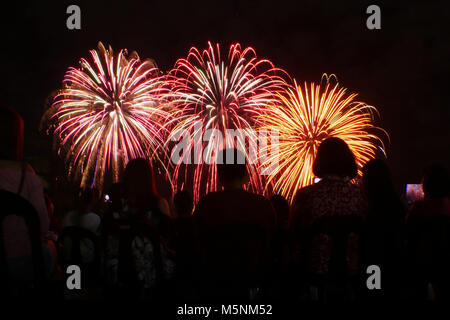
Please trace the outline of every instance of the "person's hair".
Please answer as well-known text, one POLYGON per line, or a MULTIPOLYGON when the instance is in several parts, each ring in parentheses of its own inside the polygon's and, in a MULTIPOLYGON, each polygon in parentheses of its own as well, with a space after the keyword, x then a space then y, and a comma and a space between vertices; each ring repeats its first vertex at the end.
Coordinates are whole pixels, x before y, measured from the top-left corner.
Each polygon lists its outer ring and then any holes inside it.
POLYGON ((11 108, 2 106, 0 108, 0 140, 1 144, 0 153, 0 159, 17 161, 21 161, 23 154, 24 132, 24 126, 22 117, 15 111, 11 108))
POLYGON ((354 178, 357 173, 357 166, 352 152, 345 141, 339 138, 333 137, 324 140, 320 145, 316 154, 313 165, 313 173, 318 177, 323 178, 329 175, 335 175, 343 177, 354 178))
POLYGON ((277 194, 270 197, 270 200, 276 213, 277 217, 278 225, 281 226, 287 226, 287 222, 288 224, 290 210, 288 201, 281 195, 277 194))
POLYGON ((372 159, 366 163, 362 169, 363 177, 362 175, 363 188, 366 195, 369 201, 373 202, 382 201, 386 201, 386 197, 396 196, 395 189, 391 176, 389 168, 385 162, 381 159, 372 159))
POLYGON ((223 183, 231 182, 237 180, 242 180, 247 176, 247 172, 245 162, 246 161, 245 156, 242 152, 237 149, 231 148, 227 149, 224 149, 219 152, 216 160, 218 179, 223 183))
POLYGON ((148 160, 141 158, 137 158, 130 161, 125 168, 123 176, 123 189, 125 198, 133 202, 133 205, 136 205, 140 207, 144 207, 148 205, 149 201, 159 197, 157 192, 153 168, 148 160))
POLYGON ((193 206, 193 200, 191 195, 188 191, 184 190, 180 191, 179 191, 174 195, 173 200, 174 205, 177 216, 178 217, 186 217, 191 215, 192 214, 193 206))
POLYGON ((449 173, 445 166, 441 164, 433 164, 424 168, 423 173, 423 189, 424 193, 427 198, 441 198, 449 196, 450 180, 449 173))

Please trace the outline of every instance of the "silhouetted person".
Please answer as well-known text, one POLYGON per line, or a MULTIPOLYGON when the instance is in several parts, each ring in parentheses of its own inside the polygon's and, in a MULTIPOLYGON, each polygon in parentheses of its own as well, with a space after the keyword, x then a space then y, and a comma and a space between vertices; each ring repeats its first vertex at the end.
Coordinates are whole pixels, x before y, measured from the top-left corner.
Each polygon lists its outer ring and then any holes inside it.
POLYGON ((97 235, 101 221, 101 217, 96 213, 93 210, 96 200, 95 194, 95 190, 91 188, 86 188, 80 190, 75 200, 76 208, 65 215, 62 222, 62 227, 77 226, 85 229, 97 235))
MULTIPOLYGON (((41 235, 43 240, 46 237, 49 229, 49 218, 42 185, 41 181, 34 171, 31 166, 23 161, 24 127, 22 117, 12 109, 7 107, 0 107, 0 189, 18 194, 32 204, 39 216, 41 235)), ((25 282, 32 277, 31 260, 31 246, 28 235, 28 232, 24 222, 21 218, 14 216, 9 216, 4 220, 3 229, 4 243, 6 250, 6 256, 10 265, 11 277, 25 282)), ((43 241, 44 247, 44 257, 49 274, 56 260, 54 253, 54 249, 49 241, 43 241)))
POLYGON ((389 169, 385 162, 381 158, 368 161, 363 168, 362 186, 368 202, 368 207, 366 225, 366 240, 364 250, 366 257, 365 261, 367 265, 378 265, 381 269, 383 273, 383 290, 374 290, 370 293, 389 298, 395 298, 394 293, 395 286, 399 284, 400 280, 399 276, 400 268, 401 240, 405 215, 405 210, 401 201, 396 193, 389 169))
POLYGON ((417 216, 423 217, 446 216, 450 216, 450 201, 449 197, 450 183, 449 172, 442 164, 435 164, 425 168, 423 174, 422 182, 424 195, 424 199, 420 201, 416 201, 412 206, 408 214, 408 219, 417 216))
POLYGON ((194 220, 192 215, 193 211, 193 199, 191 195, 188 191, 184 190, 176 193, 173 198, 174 210, 175 247, 177 266, 177 290, 178 298, 181 299, 192 298, 195 293, 195 286, 196 284, 194 279, 195 273, 198 267, 198 252, 196 246, 196 237, 194 220))
POLYGON ((152 167, 149 161, 141 158, 130 160, 126 167, 123 176, 123 187, 125 206, 122 212, 128 216, 134 218, 148 220, 161 236, 167 241, 172 241, 173 231, 172 223, 170 216, 169 206, 166 200, 160 196, 156 188, 156 178, 152 167))
POLYGON ((270 199, 277 217, 277 230, 275 234, 274 241, 274 258, 279 267, 282 268, 282 265, 286 263, 288 259, 288 225, 290 210, 289 203, 283 196, 279 195, 273 195, 270 199))
POLYGON ((159 213, 163 213, 166 217, 170 216, 169 207, 166 200, 159 195, 156 188, 155 174, 148 160, 140 158, 129 161, 123 175, 123 184, 124 198, 130 210, 131 211, 136 214, 145 214, 149 215, 150 220, 154 221, 155 225, 159 223, 160 217, 156 216, 152 218, 149 209, 156 207, 159 208, 159 213))
POLYGON ((273 195, 270 199, 274 209, 277 216, 277 225, 279 230, 287 230, 289 218, 290 210, 288 201, 282 196, 280 195, 273 195))
MULTIPOLYGON (((306 238, 312 227, 317 223, 325 218, 340 216, 365 217, 367 208, 367 204, 359 187, 350 181, 357 175, 357 168, 353 154, 346 143, 341 139, 333 137, 325 140, 320 144, 313 165, 313 173, 322 179, 318 182, 302 188, 298 191, 294 199, 290 220, 289 229, 290 235, 293 242, 293 259, 295 264, 306 260, 307 273, 318 275, 327 275, 329 271, 329 264, 331 257, 332 244, 328 235, 320 234, 313 239, 306 238), (311 241, 309 245, 304 241, 311 241)), ((347 254, 347 269, 349 274, 355 274, 357 270, 358 257, 356 252, 349 250, 347 254)), ((357 239, 349 239, 350 247, 356 246, 357 239)))
POLYGON ((413 287, 413 291, 419 299, 437 299, 448 300, 450 297, 450 277, 447 272, 450 268, 450 259, 448 253, 450 250, 450 203, 449 194, 450 182, 449 173, 443 165, 435 164, 425 168, 423 174, 422 183, 424 195, 424 199, 414 202, 409 211, 406 224, 407 230, 407 244, 408 262, 412 273, 410 277, 413 287))
POLYGON ((211 290, 215 289, 216 294, 230 296, 248 297, 249 286, 257 286, 258 278, 267 266, 271 248, 272 237, 276 227, 276 217, 270 201, 262 196, 250 193, 242 188, 248 177, 243 153, 235 149, 224 149, 217 155, 217 175, 224 190, 209 193, 199 201, 194 216, 198 224, 200 245, 202 251, 206 275, 211 290))
POLYGON ((273 242, 274 248, 273 261, 274 259, 273 278, 274 282, 273 285, 275 286, 272 291, 278 290, 278 292, 273 292, 273 294, 280 296, 289 295, 286 291, 286 286, 291 280, 288 275, 289 251, 289 242, 288 225, 290 210, 289 202, 282 196, 277 194, 270 197, 270 199, 277 217, 277 229, 275 233, 273 242))
MULTIPOLYGON (((73 227, 78 227, 87 230, 95 236, 99 234, 99 229, 101 222, 100 216, 94 212, 94 207, 97 200, 94 188, 89 188, 80 189, 74 200, 75 209, 66 213, 62 220, 62 232, 64 232, 64 228, 73 227)), ((80 242, 80 249, 81 259, 83 263, 89 263, 95 260, 95 247, 91 240, 87 238, 83 238, 80 242)), ((64 249, 63 254, 66 259, 70 259, 72 250, 72 242, 68 237, 64 239, 63 244, 64 249)))
POLYGON ((124 290, 119 290, 121 297, 126 299, 136 297, 142 298, 147 297, 151 298, 162 297, 163 281, 173 277, 175 266, 171 256, 173 245, 173 230, 167 201, 159 195, 157 191, 154 171, 149 161, 141 157, 130 161, 125 168, 122 181, 123 193, 123 205, 115 208, 121 212, 112 212, 112 221, 108 221, 108 227, 105 228, 106 252, 105 260, 108 283, 112 288, 111 293, 123 286, 124 290))

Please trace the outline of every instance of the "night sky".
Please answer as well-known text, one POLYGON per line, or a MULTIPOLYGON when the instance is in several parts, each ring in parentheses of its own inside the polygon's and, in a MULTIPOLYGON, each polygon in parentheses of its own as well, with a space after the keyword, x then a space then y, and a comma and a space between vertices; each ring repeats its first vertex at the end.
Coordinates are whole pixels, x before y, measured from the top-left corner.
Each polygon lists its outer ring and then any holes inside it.
POLYGON ((284 69, 299 82, 320 80, 323 73, 336 73, 340 83, 351 92, 358 92, 360 100, 377 107, 381 115, 380 125, 389 132, 392 141, 387 147, 388 160, 399 190, 406 183, 419 183, 422 166, 438 160, 450 167, 449 131, 450 111, 450 1, 320 1, 314 0, 281 1, 232 0, 228 1, 74 1, 12 1, 7 5, 2 3, 1 93, 2 102, 18 110, 24 118, 26 129, 26 158, 32 165, 45 171, 44 163, 53 157, 51 139, 38 132, 39 121, 44 109, 45 100, 52 90, 60 88, 63 76, 68 66, 76 66, 80 57, 88 56, 88 50, 96 47, 98 40, 117 49, 126 48, 130 51, 136 50, 142 58, 153 58, 164 72, 170 70, 177 58, 186 56, 190 46, 205 47, 208 40, 221 43, 223 52, 228 45, 235 42, 254 47, 259 57, 270 59, 276 66, 284 69), (66 25, 66 9, 71 3, 81 6, 81 30, 67 30, 66 25), (371 3, 381 6, 381 30, 367 30, 366 25, 366 9, 371 3))

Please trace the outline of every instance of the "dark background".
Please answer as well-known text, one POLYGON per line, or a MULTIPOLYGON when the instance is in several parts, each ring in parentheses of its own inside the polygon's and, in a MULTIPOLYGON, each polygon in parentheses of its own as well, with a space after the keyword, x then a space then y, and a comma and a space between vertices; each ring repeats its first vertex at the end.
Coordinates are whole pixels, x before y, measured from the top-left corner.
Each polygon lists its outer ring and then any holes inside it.
POLYGON ((24 116, 26 131, 26 158, 42 175, 62 175, 62 169, 52 149, 51 139, 38 131, 45 100, 52 90, 60 88, 63 76, 68 66, 76 66, 80 57, 85 57, 100 40, 116 49, 127 48, 130 52, 136 50, 142 58, 153 58, 164 72, 170 70, 177 58, 185 56, 192 45, 204 49, 208 40, 221 43, 223 51, 232 42, 254 47, 260 58, 268 58, 278 67, 285 69, 298 81, 319 81, 323 73, 336 73, 341 84, 351 92, 358 92, 360 100, 377 107, 381 115, 380 125, 389 132, 392 141, 387 147, 387 155, 399 190, 407 183, 419 183, 422 166, 439 160, 450 167, 449 131, 450 109, 449 79, 450 71, 450 1, 320 1, 314 0, 281 1, 232 0, 228 1, 74 1, 38 1, 13 1, 1 4, 2 25, 1 54, 1 83, 2 102, 15 108, 24 116), (371 3, 381 6, 382 30, 367 30, 366 25, 366 9, 371 3), (67 30, 66 25, 66 9, 71 3, 81 6, 81 30, 67 30))

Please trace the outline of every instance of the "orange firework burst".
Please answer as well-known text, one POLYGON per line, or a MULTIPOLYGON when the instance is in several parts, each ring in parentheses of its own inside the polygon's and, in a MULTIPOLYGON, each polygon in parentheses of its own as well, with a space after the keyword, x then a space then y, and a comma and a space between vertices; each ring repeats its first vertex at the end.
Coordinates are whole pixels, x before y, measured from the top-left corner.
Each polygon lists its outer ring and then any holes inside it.
POLYGON ((115 56, 110 46, 107 50, 100 42, 97 50, 90 50, 91 60, 80 59, 81 68, 68 68, 63 81, 63 88, 55 98, 53 105, 44 116, 50 120, 52 131, 57 135, 69 166, 69 176, 79 177, 81 188, 89 185, 101 188, 106 174, 110 174, 111 181, 118 181, 120 172, 130 159, 138 157, 152 157, 163 139, 163 119, 167 119, 167 113, 160 108, 160 94, 162 90, 163 79, 159 70, 152 60, 141 61, 135 51, 128 55, 126 50, 121 50, 115 56))
POLYGON ((386 134, 384 130, 374 125, 373 115, 377 113, 376 108, 355 100, 357 93, 347 94, 345 89, 336 84, 332 84, 327 76, 325 86, 313 83, 305 83, 303 88, 295 82, 293 87, 278 95, 277 103, 269 106, 267 111, 259 117, 262 128, 279 131, 278 152, 268 157, 268 161, 278 161, 278 166, 267 180, 266 187, 272 187, 275 192, 280 193, 291 202, 298 189, 313 182, 312 164, 319 145, 325 139, 329 137, 338 137, 346 141, 354 154, 359 168, 376 155, 377 149, 384 154, 384 145, 379 133, 386 134))

